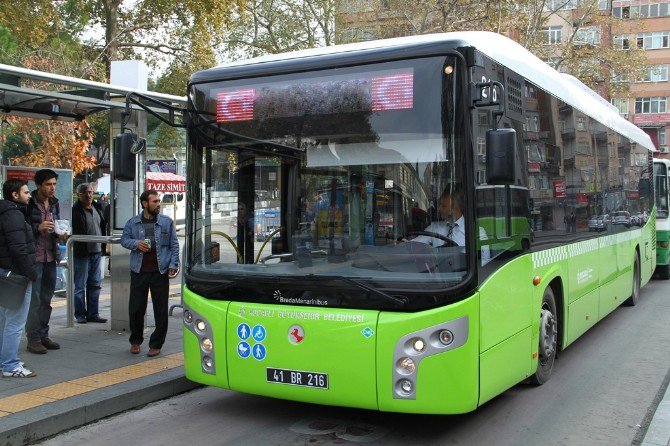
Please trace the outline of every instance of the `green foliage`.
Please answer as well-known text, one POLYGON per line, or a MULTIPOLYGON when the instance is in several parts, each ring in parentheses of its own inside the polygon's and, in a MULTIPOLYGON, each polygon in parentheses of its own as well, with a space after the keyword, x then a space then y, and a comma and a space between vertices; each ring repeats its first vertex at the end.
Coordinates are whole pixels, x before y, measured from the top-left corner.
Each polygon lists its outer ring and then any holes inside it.
POLYGON ((10 30, 0 24, 0 63, 10 64, 15 58, 16 53, 17 49, 17 43, 16 39, 10 30))
POLYGON ((221 49, 225 58, 233 60, 243 58, 254 57, 270 53, 276 53, 330 45, 334 45, 335 0, 248 0, 245 7, 228 23, 226 36, 221 49))

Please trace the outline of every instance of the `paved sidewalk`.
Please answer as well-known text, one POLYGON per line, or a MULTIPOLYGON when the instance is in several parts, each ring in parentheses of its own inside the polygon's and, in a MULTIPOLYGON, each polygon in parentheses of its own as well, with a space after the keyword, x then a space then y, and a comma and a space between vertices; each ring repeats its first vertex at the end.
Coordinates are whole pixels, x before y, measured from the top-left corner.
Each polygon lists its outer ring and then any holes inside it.
MULTIPOLYGON (((154 358, 147 358, 149 333, 154 329, 152 307, 149 301, 145 342, 139 355, 129 353, 128 332, 110 331, 110 323, 75 324, 74 328, 66 328, 66 305, 64 297, 55 296, 52 302, 53 310, 50 326, 50 337, 61 345, 61 349, 38 355, 27 352, 24 335, 19 353, 28 368, 37 372, 37 377, 28 379, 0 378, 0 445, 18 445, 27 444, 84 424, 190 390, 199 386, 185 379, 183 369, 181 308, 176 308, 170 320, 167 338, 160 355, 154 358)), ((100 304, 100 315, 109 319, 110 309, 110 277, 104 278, 100 304)), ((171 281, 171 305, 179 303, 179 281, 171 281)))

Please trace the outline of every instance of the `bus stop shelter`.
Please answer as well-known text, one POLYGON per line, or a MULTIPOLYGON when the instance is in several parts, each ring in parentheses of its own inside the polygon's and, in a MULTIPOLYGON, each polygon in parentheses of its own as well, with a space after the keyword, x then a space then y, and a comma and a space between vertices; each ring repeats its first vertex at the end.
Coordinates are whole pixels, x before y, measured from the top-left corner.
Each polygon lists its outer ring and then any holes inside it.
MULTIPOLYGON (((0 145, 4 143, 5 116, 13 116, 74 122, 82 120, 94 113, 110 112, 110 139, 108 147, 113 150, 113 137, 121 130, 122 112, 126 111, 126 99, 129 94, 135 96, 136 103, 131 106, 136 131, 140 131, 141 123, 146 128, 145 111, 173 116, 175 110, 185 106, 186 98, 123 86, 93 81, 0 64, 0 145)), ((127 251, 113 245, 112 254, 112 284, 111 288, 112 310, 112 330, 127 329, 127 297, 129 293, 129 268, 127 251)), ((129 194, 125 194, 122 199, 116 200, 116 186, 112 186, 111 205, 112 235, 120 235, 120 216, 135 214, 139 210, 138 191, 144 184, 144 169, 138 169, 138 173, 132 186, 124 186, 124 190, 132 188, 129 194), (127 201, 126 196, 135 198, 127 201)), ((68 285, 68 327, 73 325, 73 296, 68 285)), ((110 149, 111 181, 115 185, 113 153, 110 149)), ((4 145, 0 149, 0 164, 8 164, 3 158, 4 145)), ((75 236, 76 242, 85 242, 80 238, 87 236, 75 236)), ((144 161, 142 154, 138 164, 144 161)))

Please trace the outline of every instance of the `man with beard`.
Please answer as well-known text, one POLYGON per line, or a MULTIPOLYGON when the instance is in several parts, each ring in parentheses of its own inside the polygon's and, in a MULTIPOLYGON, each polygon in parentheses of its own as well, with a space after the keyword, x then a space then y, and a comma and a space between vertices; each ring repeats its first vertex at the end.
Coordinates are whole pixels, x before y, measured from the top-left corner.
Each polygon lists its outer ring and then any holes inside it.
POLYGON ((129 316, 131 353, 138 354, 143 340, 144 321, 149 289, 151 292, 155 323, 155 331, 150 335, 148 356, 152 357, 159 354, 166 337, 168 325, 169 278, 176 277, 179 266, 179 246, 173 221, 165 215, 160 213, 160 199, 156 190, 145 190, 140 197, 142 212, 128 220, 125 225, 120 244, 127 249, 131 250, 130 259, 131 276, 129 306, 129 316))

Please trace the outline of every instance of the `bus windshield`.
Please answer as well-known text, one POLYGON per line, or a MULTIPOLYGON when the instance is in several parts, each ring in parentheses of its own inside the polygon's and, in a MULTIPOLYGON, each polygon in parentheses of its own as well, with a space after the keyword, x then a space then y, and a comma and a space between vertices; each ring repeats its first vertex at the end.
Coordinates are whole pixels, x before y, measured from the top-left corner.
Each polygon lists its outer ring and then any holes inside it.
POLYGON ((192 85, 190 96, 198 113, 190 124, 192 152, 203 160, 189 175, 202 177, 191 184, 204 184, 201 204, 192 209, 187 278, 191 289, 204 297, 362 308, 411 307, 423 300, 436 304, 436 294, 460 286, 469 274, 466 236, 454 237, 451 233, 463 210, 465 150, 456 131, 454 61, 448 57, 427 58, 192 85), (445 207, 444 200, 449 194, 452 203, 460 199, 460 211, 445 207))
POLYGON ((662 162, 655 162, 654 165, 655 193, 656 197, 657 217, 660 218, 667 218, 669 209, 668 196, 668 169, 666 164, 662 162))

